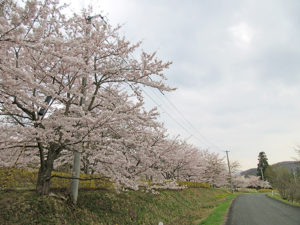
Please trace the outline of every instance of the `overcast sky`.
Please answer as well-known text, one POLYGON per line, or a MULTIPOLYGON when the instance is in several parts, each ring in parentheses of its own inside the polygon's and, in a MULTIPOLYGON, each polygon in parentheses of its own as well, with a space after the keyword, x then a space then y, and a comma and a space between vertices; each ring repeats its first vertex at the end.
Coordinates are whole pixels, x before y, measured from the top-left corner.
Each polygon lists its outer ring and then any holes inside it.
MULTIPOLYGON (((153 99, 146 98, 148 106, 160 105, 161 119, 172 135, 179 134, 190 142, 201 148, 208 148, 225 156, 224 150, 229 150, 231 160, 238 160, 244 169, 257 166, 257 157, 260 151, 265 151, 270 163, 275 163, 280 161, 291 160, 296 156, 295 147, 300 144, 300 11, 300 0, 294 0, 188 0, 184 1, 174 0, 170 1, 164 0, 96 0, 90 1, 94 7, 95 12, 101 12, 112 25, 122 24, 121 33, 125 35, 128 40, 135 42, 143 40, 142 49, 150 52, 157 51, 160 58, 164 60, 173 62, 169 70, 165 73, 171 86, 178 88, 175 92, 166 94, 168 99, 179 109, 180 114, 173 108, 159 92, 146 91, 151 95, 153 99)), ((84 7, 88 5, 88 1, 76 1, 71 2, 73 8, 84 7)))

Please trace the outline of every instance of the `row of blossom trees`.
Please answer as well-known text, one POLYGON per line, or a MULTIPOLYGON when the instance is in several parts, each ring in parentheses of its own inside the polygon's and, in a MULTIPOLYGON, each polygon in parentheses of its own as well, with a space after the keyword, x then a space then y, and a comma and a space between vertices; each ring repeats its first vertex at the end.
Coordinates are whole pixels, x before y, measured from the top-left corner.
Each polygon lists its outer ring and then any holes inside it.
POLYGON ((245 177, 239 174, 236 174, 232 176, 233 186, 236 188, 271 188, 269 182, 265 181, 260 179, 260 177, 251 175, 249 177, 245 177))
POLYGON ((48 194, 50 186, 51 173, 54 169, 71 164, 74 150, 81 152, 82 171, 86 173, 99 173, 109 177, 119 184, 136 189, 142 177, 158 182, 175 179, 208 182, 217 186, 225 185, 227 181, 227 174, 223 158, 217 154, 199 150, 178 138, 171 138, 161 123, 157 121, 158 114, 155 108, 149 111, 145 111, 141 87, 146 86, 163 91, 175 90, 165 83, 164 70, 168 68, 171 62, 163 62, 154 55, 142 52, 138 60, 130 57, 138 48, 140 43, 132 44, 118 34, 119 27, 113 28, 99 17, 92 18, 92 10, 83 10, 82 15, 74 14, 70 17, 66 17, 63 12, 65 6, 61 6, 57 0, 34 0, 21 2, 16 0, 5 0, 0 4, 0 113, 0 166, 18 166, 39 168, 36 190, 40 194, 48 194))

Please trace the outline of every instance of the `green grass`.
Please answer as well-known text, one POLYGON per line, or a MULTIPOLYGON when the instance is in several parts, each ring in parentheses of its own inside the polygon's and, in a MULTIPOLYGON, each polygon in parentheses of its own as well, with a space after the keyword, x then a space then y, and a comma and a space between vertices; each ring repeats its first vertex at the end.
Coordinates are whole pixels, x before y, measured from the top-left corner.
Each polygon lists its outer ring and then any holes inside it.
MULTIPOLYGON (((159 191, 160 194, 155 194, 138 191, 128 191, 119 193, 109 190, 80 191, 78 201, 77 207, 72 206, 69 201, 47 196, 38 196, 34 191, 0 191, 0 225, 42 224, 63 224, 86 225, 91 224, 120 225, 124 224, 137 225, 146 225, 157 224, 161 221, 166 225, 171 224, 190 225, 197 224, 209 215, 214 209, 218 209, 225 200, 229 205, 229 199, 233 198, 229 192, 223 189, 197 188, 190 188, 182 190, 167 190, 159 191)), ((56 193, 62 195, 65 193, 56 193)))
MULTIPOLYGON (((0 225, 11 224, 17 225, 26 224, 72 224, 76 225, 91 224, 120 225, 125 224, 136 225, 146 225, 157 224, 161 221, 165 224, 196 225, 205 219, 213 210, 217 208, 232 195, 224 189, 217 189, 209 188, 208 184, 189 182, 179 182, 188 186, 189 188, 182 190, 163 190, 156 194, 139 191, 127 191, 118 193, 112 189, 110 182, 101 182, 94 185, 88 184, 79 190, 78 206, 74 207, 67 199, 45 196, 38 196, 34 191, 30 191, 28 188, 33 189, 36 179, 36 171, 23 170, 12 168, 0 168, 0 225)), ((67 193, 63 191, 69 185, 58 179, 53 179, 51 188, 59 195, 63 195, 67 198, 67 193)))
POLYGON ((299 206, 300 208, 300 203, 296 202, 292 202, 284 199, 279 195, 281 194, 275 193, 273 195, 270 193, 267 195, 272 198, 276 199, 290 205, 297 206, 299 206))
POLYGON ((213 211, 206 219, 199 223, 199 225, 219 225, 224 222, 226 212, 230 206, 232 201, 239 193, 234 193, 236 194, 231 194, 227 196, 226 200, 218 205, 213 211))

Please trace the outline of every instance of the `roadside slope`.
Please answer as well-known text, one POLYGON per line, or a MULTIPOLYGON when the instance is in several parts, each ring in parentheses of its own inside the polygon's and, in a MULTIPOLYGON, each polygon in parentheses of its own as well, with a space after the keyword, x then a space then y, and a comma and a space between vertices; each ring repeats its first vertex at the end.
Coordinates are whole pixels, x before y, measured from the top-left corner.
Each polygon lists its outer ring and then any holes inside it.
POLYGON ((0 192, 0 224, 12 224, 16 225, 25 224, 114 224, 140 224, 158 224, 159 220, 166 224, 183 224, 191 225, 208 216, 215 207, 215 206, 224 201, 229 194, 227 191, 221 189, 199 188, 190 188, 179 191, 169 190, 159 191, 160 194, 145 193, 138 191, 130 191, 118 193, 108 190, 80 191, 77 207, 70 205, 69 202, 61 199, 47 196, 41 197, 30 191, 12 191, 0 192))

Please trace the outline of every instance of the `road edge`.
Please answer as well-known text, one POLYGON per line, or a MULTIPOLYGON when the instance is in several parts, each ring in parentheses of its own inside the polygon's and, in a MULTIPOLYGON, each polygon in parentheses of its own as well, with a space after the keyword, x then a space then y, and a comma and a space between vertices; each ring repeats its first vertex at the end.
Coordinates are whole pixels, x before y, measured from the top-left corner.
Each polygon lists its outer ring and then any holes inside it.
POLYGON ((300 206, 290 204, 275 198, 270 197, 268 194, 264 194, 269 198, 272 199, 285 205, 295 208, 300 209, 300 206))
POLYGON ((230 216, 232 212, 232 208, 235 201, 239 196, 242 196, 240 195, 237 196, 231 201, 230 206, 227 210, 227 212, 225 214, 224 220, 221 225, 225 225, 229 223, 227 222, 231 222, 230 221, 231 216, 230 216))

